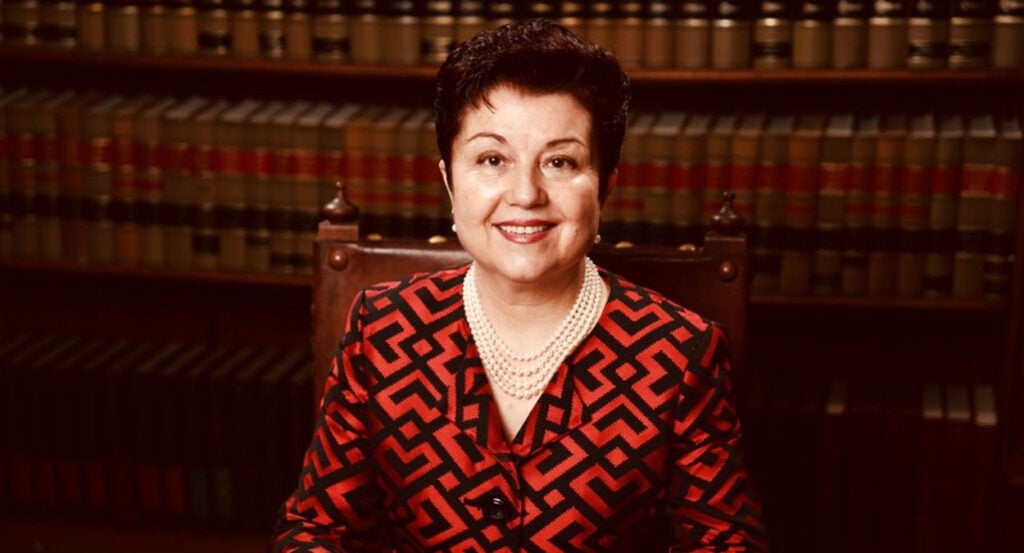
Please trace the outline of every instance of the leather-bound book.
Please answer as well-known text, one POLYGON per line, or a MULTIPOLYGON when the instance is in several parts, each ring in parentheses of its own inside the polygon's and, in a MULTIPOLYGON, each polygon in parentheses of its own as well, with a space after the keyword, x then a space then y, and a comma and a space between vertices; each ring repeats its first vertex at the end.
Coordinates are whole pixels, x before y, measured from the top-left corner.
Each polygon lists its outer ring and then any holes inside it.
POLYGON ((923 0, 910 3, 908 27, 907 67, 914 69, 937 69, 945 67, 947 61, 949 46, 949 26, 950 0, 923 0))
POLYGON ((120 96, 110 96, 92 105, 84 112, 83 127, 83 189, 84 193, 83 213, 86 224, 86 234, 87 256, 90 263, 109 264, 116 260, 114 249, 113 177, 111 167, 112 157, 111 136, 111 115, 114 109, 126 99, 120 96))
POLYGON ((636 68, 644 65, 643 55, 645 38, 644 3, 630 0, 618 0, 615 5, 613 21, 613 35, 614 53, 622 66, 626 68, 636 68))
POLYGON ((848 551, 851 533, 860 530, 851 527, 849 508, 850 504, 851 471, 855 468, 850 457, 851 442, 850 437, 850 418, 849 381, 846 376, 834 376, 829 379, 825 402, 821 412, 820 453, 820 496, 817 505, 821 514, 819 551, 848 551))
POLYGON ((789 140, 796 120, 792 114, 778 113, 769 117, 761 140, 760 151, 755 172, 754 203, 749 229, 749 236, 753 267, 752 292, 759 294, 774 294, 779 292, 779 275, 781 260, 782 237, 785 220, 785 181, 787 169, 789 140))
POLYGON ((321 129, 319 134, 320 178, 320 190, 317 204, 321 208, 336 197, 336 183, 346 178, 347 164, 347 148, 345 144, 345 128, 349 120, 363 108, 359 104, 347 103, 338 107, 333 111, 325 116, 321 123, 321 129))
POLYGON ((581 38, 586 36, 585 13, 587 2, 583 1, 570 0, 557 3, 556 21, 561 25, 574 33, 581 38))
POLYGON ((140 363, 126 372, 123 383, 119 388, 120 396, 118 400, 122 407, 116 415, 126 422, 125 431, 120 438, 130 438, 133 448, 123 451, 120 463, 129 465, 130 479, 129 485, 134 489, 137 500, 137 516, 141 521, 154 522, 165 520, 167 509, 165 504, 161 471, 160 442, 164 437, 160 429, 160 403, 167 400, 160 392, 161 370, 188 350, 182 343, 168 342, 157 346, 153 353, 140 363))
POLYGON ((849 113, 835 113, 829 116, 822 142, 822 147, 817 200, 817 211, 812 261, 811 290, 814 295, 823 296, 840 295, 842 281, 842 256, 846 209, 846 196, 849 189, 851 151, 854 128, 854 116, 849 113))
POLYGON ((370 139, 373 122, 384 114, 386 108, 379 105, 366 107, 349 119, 344 128, 344 143, 346 154, 346 173, 344 177, 348 199, 360 210, 360 230, 365 234, 380 232, 380 222, 371 208, 371 180, 372 172, 370 139))
POLYGON ((260 14, 258 10, 259 4, 257 0, 227 0, 225 5, 227 10, 228 24, 228 35, 231 39, 230 48, 230 55, 237 58, 249 59, 259 57, 261 53, 260 46, 260 14))
POLYGON ((13 223, 14 215, 12 203, 14 192, 9 172, 13 162, 10 158, 9 146, 13 138, 10 125, 10 119, 11 111, 19 98, 29 93, 27 89, 19 88, 8 91, 0 91, 0 141, 4 146, 0 151, 0 257, 10 257, 13 253, 13 223))
POLYGON ((284 59, 286 47, 284 0, 257 0, 259 13, 259 36, 260 56, 267 59, 284 59))
POLYGON ((858 375, 852 382, 849 399, 849 484, 850 488, 849 507, 849 521, 850 529, 848 545, 852 551, 877 551, 883 548, 880 533, 881 513, 878 507, 883 500, 883 491, 880 486, 883 459, 884 413, 883 384, 877 375, 858 375))
POLYGON ((513 0, 488 0, 484 2, 484 11, 487 27, 493 29, 514 22, 522 13, 520 8, 524 7, 522 4, 513 0))
POLYGON ((173 97, 162 97, 135 114, 135 180, 137 188, 137 197, 135 205, 137 222, 139 229, 140 264, 149 267, 163 267, 165 263, 164 228, 162 224, 161 215, 164 192, 163 148, 161 135, 162 115, 178 103, 173 97))
POLYGON ((13 248, 13 254, 18 257, 37 258, 39 254, 39 242, 38 219, 34 211, 35 197, 37 193, 35 170, 37 152, 33 129, 33 113, 53 96, 51 92, 43 90, 35 90, 12 101, 6 107, 9 166, 9 182, 13 248))
POLYGON ((760 148, 767 119, 763 112, 755 112, 741 115, 734 132, 730 147, 730 157, 728 186, 730 191, 736 194, 733 205, 737 212, 747 220, 751 218, 753 213, 756 170, 760 153, 760 148))
POLYGON ((892 69, 905 67, 907 55, 908 0, 885 0, 873 2, 870 6, 867 40, 867 67, 874 69, 892 69))
POLYGON ((196 0, 166 0, 168 10, 166 14, 168 46, 169 53, 183 55, 196 54, 199 50, 198 40, 199 36, 199 20, 196 5, 196 0))
POLYGON ((808 295, 811 290, 813 236, 816 222, 816 205, 818 193, 821 153, 825 123, 825 117, 818 113, 808 112, 798 115, 795 128, 789 142, 787 176, 785 182, 784 226, 780 268, 780 292, 785 295, 808 295))
POLYGON ((115 53, 139 53, 141 45, 141 15, 139 3, 134 0, 106 0, 106 50, 115 53))
POLYGON ((671 245, 674 232, 673 225, 676 214, 672 212, 672 201, 677 190, 672 181, 676 144, 686 119, 686 113, 675 111, 659 112, 648 134, 646 149, 648 153, 648 160, 641 175, 642 185, 641 191, 646 225, 645 232, 650 243, 671 245))
MULTIPOLYGON (((792 549, 798 534, 802 533, 803 520, 801 506, 797 502, 799 483, 810 475, 796 473, 798 465, 786 456, 771 455, 768 449, 762 459, 762 464, 767 470, 767 488, 763 490, 765 517, 770 520, 772 545, 782 550, 792 549)), ((766 408, 766 426, 771 444, 782 450, 796 452, 802 448, 801 439, 796 431, 796 405, 798 389, 797 376, 791 367, 779 366, 774 368, 766 408)))
POLYGON ((585 18, 586 22, 586 38, 614 53, 614 43, 615 7, 614 2, 597 0, 586 4, 585 18))
POLYGON ((193 117, 190 123, 190 140, 194 149, 194 172, 192 178, 186 182, 185 201, 193 215, 191 243, 191 268, 208 271, 217 269, 220 252, 219 232, 217 217, 217 199, 216 188, 220 177, 217 164, 219 157, 218 145, 215 137, 218 119, 231 104, 226 100, 217 100, 206 106, 193 117))
POLYGON ((347 17, 344 10, 342 0, 314 0, 312 14, 312 55, 315 60, 342 62, 349 59, 350 45, 347 17))
POLYGON ((998 483, 1000 445, 999 436, 1000 428, 995 395, 992 384, 980 383, 970 387, 972 420, 971 437, 971 451, 967 473, 974 476, 973 481, 969 483, 966 504, 970 506, 970 532, 965 541, 975 550, 985 552, 993 551, 997 526, 995 514, 999 503, 998 494, 998 483))
POLYGON ((401 121, 395 130, 392 157, 394 165, 392 191, 392 224, 397 235, 418 238, 428 237, 426 221, 429 213, 420 202, 421 185, 418 172, 420 163, 419 144, 419 133, 425 122, 432 118, 432 113, 425 109, 419 109, 414 111, 401 121))
MULTIPOLYGON (((84 0, 76 4, 76 16, 78 27, 77 41, 79 50, 97 52, 105 50, 106 46, 106 4, 100 0, 84 0)), ((11 20, 8 19, 8 34, 11 30, 11 20)))
POLYGON ((58 203, 60 191, 59 175, 60 157, 60 145, 57 128, 57 113, 63 106, 75 103, 76 95, 71 91, 65 91, 52 97, 34 112, 32 123, 36 154, 35 177, 35 192, 33 204, 31 208, 37 218, 38 246, 38 256, 43 259, 58 260, 63 258, 63 247, 60 214, 58 210, 58 203))
POLYGON ((953 69, 975 69, 989 66, 993 35, 993 18, 998 0, 953 0, 950 20, 949 53, 948 66, 953 69))
POLYGON ((1024 67, 1024 2, 998 2, 993 20, 992 42, 991 65, 996 68, 1019 68, 1024 67))
POLYGON ((2 34, 5 44, 13 46, 31 47, 40 45, 40 7, 39 0, 9 0, 0 5, 4 27, 2 34))
POLYGON ((1016 115, 1001 116, 997 122, 998 135, 994 157, 994 165, 990 214, 988 221, 988 246, 985 258, 983 280, 983 294, 986 299, 997 300, 1007 300, 1011 295, 1011 286, 1014 258, 1015 232, 1017 227, 1018 202, 1021 194, 1024 147, 1020 120, 1016 115))
POLYGON ((289 184, 292 209, 291 222, 294 242, 292 246, 292 257, 290 264, 298 274, 313 274, 313 245, 315 238, 317 225, 322 217, 321 212, 323 205, 320 201, 321 186, 320 155, 320 135, 324 118, 337 108, 334 104, 322 102, 314 105, 296 118, 290 130, 291 151, 288 160, 290 180, 289 184))
POLYGON ((39 18, 38 37, 41 44, 47 47, 61 49, 73 49, 77 47, 77 38, 78 28, 75 2, 71 0, 40 0, 39 5, 39 18))
POLYGON ((705 142, 703 185, 701 189, 700 207, 701 211, 701 224, 708 228, 712 217, 720 208, 722 195, 730 186, 729 180, 731 171, 732 155, 731 151, 733 136, 739 121, 739 116, 731 113, 720 112, 715 115, 712 123, 708 130, 705 142))
POLYGON ((875 157, 875 172, 868 212, 869 230, 869 244, 867 294, 872 297, 893 297, 897 290, 897 256, 899 220, 899 202, 901 167, 903 163, 908 130, 908 119, 904 113, 889 113, 882 116, 875 157))
POLYGON ((945 459, 943 465, 938 533, 939 551, 950 553, 971 550, 974 544, 970 543, 970 507, 967 502, 972 482, 965 476, 970 474, 971 460, 974 450, 972 439, 972 428, 969 394, 967 386, 963 382, 949 381, 945 383, 945 414, 944 451, 945 459))
POLYGON ((679 5, 679 12, 674 24, 674 64, 676 68, 685 69, 699 69, 708 67, 710 63, 712 0, 683 0, 679 5))
POLYGON ((799 371, 796 376, 796 388, 790 420, 792 425, 783 431, 794 455, 790 469, 791 478, 790 499, 788 544, 796 551, 817 551, 821 538, 823 513, 818 504, 821 491, 820 485, 823 472, 830 469, 821 465, 823 414, 829 390, 826 376, 799 371))
POLYGON ((861 296, 866 294, 868 278, 868 254, 871 228, 869 221, 869 207, 875 174, 875 163, 880 120, 879 116, 874 114, 862 114, 857 117, 851 145, 850 183, 846 198, 845 206, 841 293, 846 296, 861 296))
POLYGON ((312 15, 312 0, 284 0, 284 19, 285 59, 297 61, 304 61, 312 59, 313 46, 312 15))
POLYGON ((714 69, 735 69, 749 67, 752 41, 754 9, 753 0, 712 0, 710 30, 710 67, 714 69))
POLYGON ((348 16, 351 50, 351 61, 360 64, 376 64, 382 62, 382 24, 381 20, 382 0, 353 0, 349 5, 348 16))
POLYGON ((230 55, 233 47, 230 7, 227 0, 196 0, 197 14, 197 40, 199 53, 207 56, 218 57, 230 55))
POLYGON ((308 421, 313 421, 312 391, 299 402, 294 402, 291 381, 297 371, 309 375, 312 364, 304 348, 293 348, 275 360, 269 368, 256 376, 257 391, 253 396, 259 408, 255 410, 251 422, 259 432, 255 446, 258 451, 260 470, 264 477, 258 491, 263 493, 261 504, 269 507, 267 513, 273 513, 295 487, 295 471, 299 470, 302 453, 308 445, 312 432, 308 421), (306 442, 297 452, 293 444, 300 441, 306 442))
POLYGON ((712 119, 711 115, 704 113, 692 113, 688 117, 676 141, 676 150, 672 172, 672 191, 671 211, 675 229, 672 236, 673 244, 700 244, 703 231, 700 206, 702 189, 704 184, 706 142, 712 119))
POLYGON ((139 0, 138 4, 140 12, 140 52, 146 55, 162 55, 168 52, 169 48, 168 25, 167 21, 168 15, 168 8, 163 0, 139 0))
POLYGON ((194 403, 191 394, 184 390, 182 374, 211 355, 213 348, 202 344, 192 344, 158 367, 155 393, 159 400, 152 406, 146 406, 146 409, 156 409, 150 416, 156 416, 156 422, 145 431, 156 434, 155 449, 160 477, 161 520, 170 524, 181 524, 186 521, 188 512, 185 466, 187 437, 186 430, 186 411, 194 403))
POLYGON ((833 22, 836 16, 834 0, 797 0, 795 21, 793 25, 793 67, 799 69, 824 69, 830 67, 833 39, 833 22))
POLYGON ((15 376, 14 369, 9 362, 12 355, 18 354, 26 345, 31 343, 33 336, 27 333, 18 333, 14 334, 0 334, 0 384, 4 385, 0 389, 0 508, 9 509, 11 502, 11 484, 8 480, 10 457, 14 450, 15 418, 15 412, 14 400, 17 394, 10 380, 15 376))
POLYGON ((422 22, 422 32, 419 53, 420 53, 419 62, 426 65, 439 66, 454 48, 456 44, 456 31, 455 4, 454 0, 425 0, 423 9, 422 22))
POLYGON ((380 62, 385 65, 398 65, 409 66, 419 64, 422 35, 420 29, 420 15, 415 2, 411 0, 384 0, 382 7, 382 16, 380 21, 381 37, 382 42, 380 46, 381 54, 380 62))
POLYGON ((262 106, 261 102, 250 98, 236 103, 221 113, 217 121, 214 138, 215 142, 214 172, 216 176, 214 187, 216 230, 219 248, 216 266, 220 271, 244 271, 247 265, 246 190, 249 182, 245 173, 244 157, 246 134, 250 131, 246 120, 262 106))
POLYGON ((642 167, 646 163, 649 154, 644 147, 654 121, 654 114, 650 112, 641 112, 634 115, 627 128, 618 171, 617 191, 613 190, 608 202, 616 215, 609 222, 618 224, 617 228, 610 225, 609 232, 605 237, 637 243, 647 242, 643 233, 643 196, 642 167))
POLYGON ((984 292, 984 269, 985 253, 988 249, 989 227, 992 208, 992 186, 995 170, 995 154, 997 147, 997 131, 992 114, 974 114, 968 116, 961 177, 961 185, 957 205, 956 228, 956 243, 954 257, 952 296, 959 299, 980 299, 984 292))
POLYGON ((418 134, 418 162, 417 179, 421 187, 419 197, 423 198, 423 205, 428 215, 428 236, 453 236, 451 213, 452 207, 439 168, 438 161, 440 157, 436 143, 435 124, 431 116, 420 126, 418 134))
POLYGON ((751 55, 753 67, 761 69, 773 69, 788 68, 792 65, 793 55, 793 28, 796 2, 792 0, 760 0, 756 3, 754 29, 751 47, 752 51, 751 55))
POLYGON ((664 0, 651 0, 644 2, 643 41, 643 66, 650 68, 671 68, 674 64, 673 56, 675 52, 674 39, 674 22, 678 16, 676 10, 679 4, 664 0))
POLYGON ((302 100, 298 100, 288 104, 285 108, 275 114, 272 119, 268 145, 270 160, 270 176, 268 200, 267 220, 270 233, 270 271, 278 273, 293 273, 297 270, 292 264, 295 253, 296 239, 293 222, 296 212, 294 185, 296 165, 290 163, 293 144, 290 136, 300 116, 312 107, 310 103, 302 100))
POLYGON ((142 192, 138 178, 138 166, 143 162, 138 146, 140 133, 137 127, 141 113, 155 101, 155 97, 147 95, 139 95, 127 99, 112 110, 111 118, 113 200, 111 208, 114 221, 114 257, 117 264, 127 266, 135 266, 141 264, 142 253, 141 224, 139 216, 139 206, 142 192))
POLYGON ((474 36, 487 28, 487 21, 484 10, 484 0, 453 0, 456 19, 455 26, 456 46, 474 36))
POLYGON ((276 101, 266 103, 247 118, 248 129, 245 135, 243 153, 243 172, 248 183, 245 188, 246 264, 247 270, 253 272, 270 272, 271 232, 269 226, 269 212, 272 205, 270 196, 273 174, 271 158, 271 146, 274 130, 272 117, 285 108, 285 103, 276 101))
POLYGON ((923 296, 925 275, 925 262, 927 247, 927 230, 929 219, 930 196, 937 146, 935 117, 931 112, 915 114, 910 121, 905 147, 899 187, 898 214, 897 296, 907 298, 918 298, 923 296))
POLYGON ((867 52, 868 20, 872 5, 866 0, 835 0, 835 16, 832 22, 833 39, 831 49, 831 67, 835 69, 847 69, 860 68, 866 66, 867 52))
MULTIPOLYGON (((58 169, 57 214, 60 221, 61 249, 64 259, 73 263, 82 264, 86 263, 88 258, 85 238, 86 234, 83 207, 84 192, 83 157, 83 111, 93 102, 102 97, 99 92, 76 94, 74 100, 59 105, 54 115, 57 135, 58 169)), ((0 161, 0 183, 7 176, 5 169, 0 161)), ((0 99, 0 119, 3 119, 3 99, 0 99)))
POLYGON ((945 486, 944 477, 946 464, 950 453, 945 439, 946 427, 943 396, 943 385, 936 379, 930 378, 924 382, 921 397, 919 452, 916 485, 913 534, 916 546, 922 551, 939 551, 938 534, 941 523, 940 518, 945 486))
POLYGON ((190 130, 192 118, 209 103, 209 99, 193 95, 163 112, 161 116, 160 136, 163 152, 163 192, 160 207, 160 221, 163 228, 163 259, 165 268, 192 269, 192 242, 194 218, 193 199, 195 156, 195 144, 190 130))
POLYGON ((880 486, 882 500, 880 504, 880 520, 881 551, 896 553, 913 550, 913 531, 915 499, 915 482, 920 466, 918 442, 921 430, 921 385, 917 380, 901 376, 885 390, 885 395, 880 486))
POLYGON ((410 110, 392 107, 370 127, 370 185, 368 202, 365 208, 368 213, 372 213, 379 222, 378 232, 387 237, 402 237, 398 206, 399 202, 397 172, 397 155, 396 138, 402 122, 410 116, 410 110))
POLYGON ((934 166, 932 170, 929 191, 928 219, 924 274, 924 297, 932 299, 946 298, 950 296, 954 263, 955 235, 963 149, 964 131, 963 117, 959 114, 943 114, 938 119, 934 166))

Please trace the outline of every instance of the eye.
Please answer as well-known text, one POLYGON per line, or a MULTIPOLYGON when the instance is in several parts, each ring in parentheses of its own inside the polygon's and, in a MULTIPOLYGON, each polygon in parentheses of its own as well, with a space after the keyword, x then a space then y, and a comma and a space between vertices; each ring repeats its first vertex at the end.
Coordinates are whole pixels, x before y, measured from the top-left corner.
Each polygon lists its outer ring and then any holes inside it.
POLYGON ((499 155, 493 154, 487 154, 479 157, 477 163, 483 165, 491 167, 497 167, 501 165, 503 160, 499 155))
POLYGON ((573 169, 577 168, 578 164, 572 158, 566 157, 556 157, 551 159, 549 163, 553 168, 558 169, 573 169))

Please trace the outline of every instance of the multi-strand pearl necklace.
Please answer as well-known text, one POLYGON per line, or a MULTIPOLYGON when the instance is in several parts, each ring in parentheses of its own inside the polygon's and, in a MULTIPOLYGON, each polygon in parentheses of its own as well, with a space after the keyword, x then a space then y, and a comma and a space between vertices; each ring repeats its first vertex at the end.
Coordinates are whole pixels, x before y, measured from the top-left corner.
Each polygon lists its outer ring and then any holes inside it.
POLYGON ((493 383, 510 396, 520 399, 533 399, 541 393, 562 361, 586 336, 596 324, 604 308, 604 287, 596 266, 586 257, 583 284, 570 311, 550 340, 537 351, 527 354, 515 353, 496 332, 482 307, 477 289, 475 265, 471 265, 466 274, 463 286, 464 303, 467 320, 477 346, 485 370, 493 383))

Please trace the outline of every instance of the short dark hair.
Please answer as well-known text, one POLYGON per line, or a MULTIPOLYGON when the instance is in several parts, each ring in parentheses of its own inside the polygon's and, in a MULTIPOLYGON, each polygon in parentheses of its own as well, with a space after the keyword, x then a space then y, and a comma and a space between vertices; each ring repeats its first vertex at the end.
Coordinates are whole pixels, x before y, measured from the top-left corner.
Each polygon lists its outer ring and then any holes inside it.
POLYGON ((599 156, 600 198, 607 194, 608 178, 618 163, 624 137, 631 95, 629 78, 612 54, 600 46, 583 40, 564 27, 545 19, 533 19, 508 24, 479 34, 458 46, 448 57, 437 73, 434 107, 436 139, 440 154, 446 165, 450 179, 452 144, 460 129, 465 110, 486 101, 486 94, 496 86, 507 85, 529 93, 566 93, 574 97, 589 113, 599 156))

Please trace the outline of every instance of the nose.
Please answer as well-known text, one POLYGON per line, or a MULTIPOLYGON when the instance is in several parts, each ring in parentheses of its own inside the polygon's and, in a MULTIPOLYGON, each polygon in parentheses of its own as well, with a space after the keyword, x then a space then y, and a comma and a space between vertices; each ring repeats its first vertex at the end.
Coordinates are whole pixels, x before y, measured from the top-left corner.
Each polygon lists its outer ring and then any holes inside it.
POLYGON ((527 208, 541 205, 547 200, 541 171, 535 167, 524 167, 512 174, 510 184, 506 194, 506 201, 511 205, 527 208))

